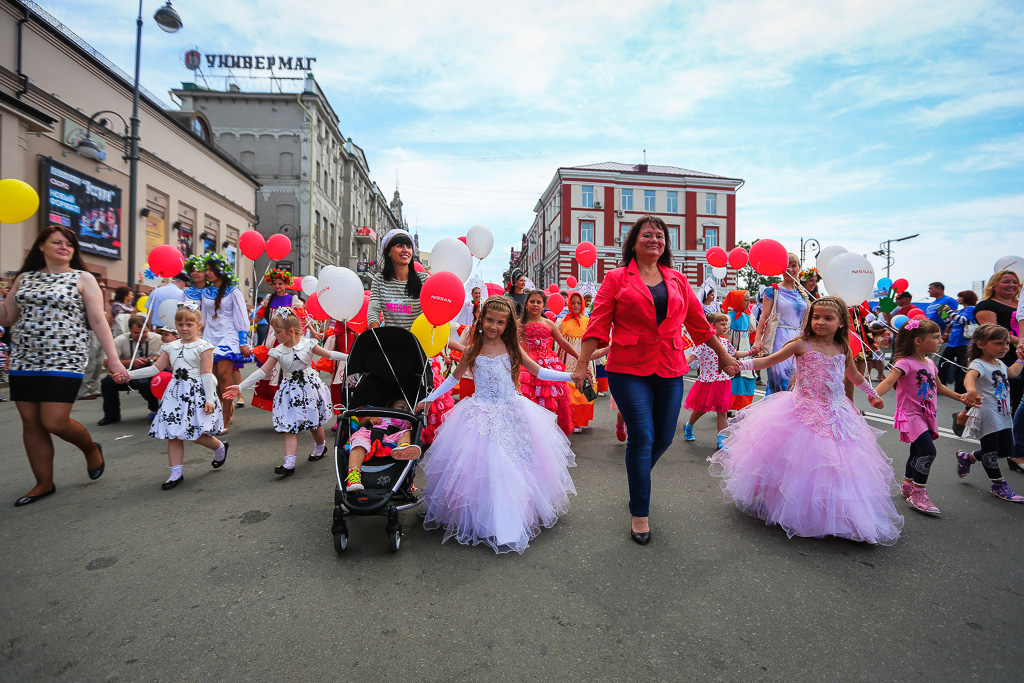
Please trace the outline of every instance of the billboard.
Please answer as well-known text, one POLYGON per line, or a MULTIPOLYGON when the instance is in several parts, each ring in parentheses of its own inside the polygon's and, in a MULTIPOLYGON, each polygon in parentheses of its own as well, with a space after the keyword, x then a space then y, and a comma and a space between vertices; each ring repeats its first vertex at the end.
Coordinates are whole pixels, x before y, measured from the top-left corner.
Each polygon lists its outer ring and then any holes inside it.
POLYGON ((40 215, 47 225, 56 224, 70 228, 78 236, 81 251, 113 259, 121 259, 122 216, 120 188, 101 181, 48 158, 43 158, 41 166, 41 208, 40 215))

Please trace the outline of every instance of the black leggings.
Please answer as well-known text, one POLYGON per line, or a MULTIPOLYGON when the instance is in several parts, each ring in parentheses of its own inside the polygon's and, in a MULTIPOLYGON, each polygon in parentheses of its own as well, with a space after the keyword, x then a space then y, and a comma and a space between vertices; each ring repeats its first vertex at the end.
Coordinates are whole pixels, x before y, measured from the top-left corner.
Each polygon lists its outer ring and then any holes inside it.
POLYGON ((974 452, 974 456, 982 465, 990 479, 998 480, 1003 478, 998 464, 997 457, 1010 457, 1014 454, 1013 435, 1012 429, 1010 428, 988 434, 980 438, 981 446, 980 450, 974 452))
POLYGON ((924 486, 927 482, 931 466, 937 454, 932 435, 930 431, 925 431, 910 444, 910 454, 906 463, 905 478, 910 479, 917 485, 924 486))

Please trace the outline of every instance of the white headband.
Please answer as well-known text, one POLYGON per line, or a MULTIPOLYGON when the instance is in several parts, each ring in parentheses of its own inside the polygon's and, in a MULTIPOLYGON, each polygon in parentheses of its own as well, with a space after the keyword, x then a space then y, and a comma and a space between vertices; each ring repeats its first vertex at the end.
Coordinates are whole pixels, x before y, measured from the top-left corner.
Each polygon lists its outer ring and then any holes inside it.
POLYGON ((403 229, 392 229, 385 234, 381 241, 380 250, 381 256, 386 255, 387 249, 390 242, 396 236, 401 234, 407 236, 413 242, 412 236, 409 232, 403 229))

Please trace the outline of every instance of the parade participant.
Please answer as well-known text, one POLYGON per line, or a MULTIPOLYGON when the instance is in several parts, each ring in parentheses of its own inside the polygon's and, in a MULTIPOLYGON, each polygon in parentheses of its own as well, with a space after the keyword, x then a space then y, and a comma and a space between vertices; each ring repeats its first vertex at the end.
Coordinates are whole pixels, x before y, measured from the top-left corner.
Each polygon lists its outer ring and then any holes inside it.
POLYGON ((821 277, 817 269, 813 267, 809 267, 800 271, 798 276, 800 283, 810 300, 816 300, 821 296, 818 290, 818 286, 821 280, 821 277))
MULTIPOLYGON (((135 316, 128 321, 129 332, 118 336, 113 341, 121 362, 126 368, 137 369, 151 366, 157 359, 161 351, 162 343, 159 335, 146 331, 143 317, 135 316)), ((119 384, 113 377, 107 376, 100 382, 103 401, 103 417, 96 423, 101 426, 117 423, 121 420, 120 392, 134 389, 146 400, 151 414, 155 414, 160 409, 160 400, 153 394, 148 379, 119 384)))
MULTIPOLYGON (((554 322, 542 316, 545 305, 545 294, 540 290, 533 290, 528 293, 523 309, 520 322, 521 326, 522 345, 531 358, 541 366, 551 370, 562 372, 565 367, 553 350, 553 342, 557 343, 567 355, 575 360, 580 355, 565 339, 554 322)), ((573 433, 573 422, 570 406, 569 387, 563 382, 552 382, 543 380, 525 371, 519 381, 524 396, 556 415, 558 425, 566 435, 573 433)))
MULTIPOLYGON (((729 324, 729 332, 728 339, 734 348, 745 355, 750 355, 752 331, 754 327, 749 313, 750 305, 750 296, 747 290, 736 289, 726 295, 722 307, 724 313, 728 316, 729 324)), ((756 374, 749 370, 738 373, 731 378, 732 399, 730 408, 733 412, 740 410, 752 403, 755 389, 756 374)))
MULTIPOLYGON (((579 293, 574 291, 568 295, 567 314, 561 323, 559 330, 565 339, 578 354, 581 348, 582 338, 590 318, 584 314, 584 297, 579 293)), ((573 384, 568 384, 571 407, 571 415, 575 433, 581 432, 584 427, 588 426, 594 415, 594 404, 583 395, 573 384)), ((565 352, 563 357, 565 370, 571 374, 575 369, 576 359, 565 352)))
POLYGON ((716 285, 712 278, 708 278, 702 285, 698 293, 698 297, 701 301, 702 307, 706 315, 721 312, 721 306, 717 299, 716 285))
POLYGON ((120 335, 128 332, 128 322, 135 311, 133 303, 135 297, 130 288, 125 286, 120 286, 115 291, 113 300, 110 307, 111 315, 113 319, 115 328, 120 335))
POLYGON ((964 403, 965 396, 949 389, 938 380, 938 369, 929 356, 937 352, 941 341, 941 333, 937 325, 929 320, 914 319, 905 323, 898 333, 895 342, 894 365, 889 375, 877 388, 877 393, 882 397, 895 385, 897 407, 894 417, 894 426, 900 433, 900 440, 911 445, 900 493, 912 507, 924 513, 937 515, 941 512, 932 502, 926 492, 926 485, 932 464, 937 454, 933 441, 938 439, 937 415, 937 395, 942 395, 964 403))
MULTIPOLYGON (((217 377, 219 394, 223 394, 227 387, 233 384, 233 369, 242 367, 251 357, 251 348, 248 342, 249 323, 246 304, 231 266, 223 255, 211 253, 205 255, 205 282, 209 284, 202 291, 203 338, 214 345, 214 370, 217 377)), ((224 417, 224 434, 233 421, 234 402, 225 402, 222 406, 224 417)))
POLYGON ((173 489, 183 481, 184 441, 190 441, 214 451, 213 468, 222 467, 227 456, 228 443, 215 438, 224 426, 221 403, 216 394, 216 379, 213 374, 214 346, 200 337, 202 315, 195 302, 179 303, 174 319, 179 339, 163 346, 155 363, 148 367, 132 370, 129 374, 134 381, 149 378, 168 368, 173 373, 173 377, 164 394, 149 430, 149 437, 168 440, 168 457, 170 476, 160 485, 163 490, 173 489))
POLYGON ((228 386, 221 396, 228 401, 271 373, 280 364, 283 379, 273 399, 273 423, 275 431, 284 434, 284 463, 273 470, 276 475, 289 476, 295 473, 299 432, 310 431, 316 446, 308 457, 308 461, 317 461, 323 457, 326 447, 326 440, 323 426, 332 416, 330 393, 312 366, 313 356, 339 361, 347 359, 347 354, 335 351, 328 351, 317 345, 315 340, 302 336, 302 323, 295 310, 290 308, 279 308, 270 322, 280 344, 269 351, 269 356, 263 367, 257 369, 240 385, 228 386))
MULTIPOLYGON (((750 351, 756 356, 775 354, 792 339, 799 335, 808 303, 806 297, 798 290, 795 278, 799 275, 800 263, 799 258, 790 252, 788 267, 783 274, 783 283, 766 288, 764 294, 763 307, 758 323, 754 342, 750 351)), ((788 355, 784 361, 768 366, 767 395, 788 390, 795 366, 794 360, 788 355)))
POLYGON ((769 357, 742 361, 741 368, 770 367, 796 355, 797 370, 791 391, 778 392, 740 412, 727 426, 725 447, 711 457, 710 475, 720 477, 725 499, 747 514, 781 526, 789 536, 817 537, 834 536, 874 544, 891 545, 897 542, 903 522, 890 497, 896 488, 890 460, 876 442, 878 431, 871 429, 842 391, 842 376, 848 377, 867 393, 874 408, 884 408, 883 401, 854 367, 849 342, 847 305, 837 297, 824 297, 811 303, 801 333, 769 357))
MULTIPOLYGON (((721 431, 725 429, 729 410, 732 404, 732 380, 728 374, 719 369, 718 354, 705 343, 695 347, 686 357, 687 364, 699 362, 699 374, 695 384, 687 394, 684 407, 692 412, 684 427, 684 437, 686 441, 694 442, 693 426, 706 413, 715 412, 717 416, 717 446, 722 449, 724 437, 721 431)), ((711 313, 706 316, 708 323, 712 325, 716 337, 725 348, 727 353, 737 358, 747 357, 750 352, 738 352, 727 337, 729 326, 729 316, 723 313, 711 313)))
POLYGON ((475 321, 475 316, 481 303, 482 292, 480 287, 473 287, 470 293, 470 298, 466 300, 462 310, 456 319, 456 323, 461 326, 471 326, 475 321))
POLYGON ((517 269, 512 271, 507 295, 515 302, 516 312, 517 319, 520 317, 528 295, 527 288, 527 279, 525 273, 517 269))
MULTIPOLYGON (((287 287, 292 284, 293 278, 290 272, 276 268, 269 271, 263 280, 273 286, 273 292, 265 297, 259 309, 261 313, 260 320, 271 321, 276 311, 283 308, 302 307, 302 303, 296 294, 287 291, 287 287)), ((273 410, 273 399, 281 380, 280 368, 263 380, 256 384, 253 396, 250 402, 252 406, 269 411, 273 410)), ((269 350, 278 344, 271 325, 263 343, 269 350)))
POLYGON ((96 480, 104 473, 105 465, 101 447, 81 424, 69 416, 79 390, 88 358, 89 343, 86 326, 94 330, 108 359, 110 373, 126 378, 127 372, 120 361, 106 320, 101 290, 95 279, 84 267, 76 234, 63 226, 51 226, 42 230, 30 248, 9 292, 0 305, 0 325, 13 327, 9 365, 10 399, 15 402, 22 424, 23 441, 36 485, 15 502, 15 506, 27 505, 55 492, 53 434, 77 447, 85 455, 89 479, 96 480))
POLYGON ((516 384, 523 368, 546 381, 567 381, 570 375, 540 367, 521 349, 513 303, 504 296, 492 296, 485 301, 471 342, 452 375, 415 407, 417 412, 455 386, 467 369, 473 368, 477 392, 471 397, 460 401, 439 431, 423 467, 427 483, 422 493, 426 509, 424 527, 428 529, 445 528, 444 540, 454 537, 461 544, 487 544, 497 553, 523 552, 544 527, 551 527, 569 508, 569 494, 577 493, 567 470, 576 463, 568 440, 560 431, 552 415, 517 392, 516 384))
POLYGON ((933 297, 934 301, 928 305, 925 312, 929 320, 935 323, 940 328, 940 332, 944 332, 947 324, 947 319, 942 316, 944 309, 947 314, 951 310, 956 309, 957 305, 957 301, 951 297, 946 295, 943 283, 939 282, 934 282, 929 284, 928 290, 929 296, 933 297))
POLYGON ((161 304, 168 300, 177 302, 187 300, 184 291, 191 281, 189 274, 182 272, 172 277, 166 284, 155 289, 150 293, 147 304, 148 309, 151 313, 149 322, 155 327, 174 326, 174 320, 163 320, 158 312, 161 304))
POLYGON ((625 423, 627 434, 625 464, 629 489, 630 538, 643 546, 650 541, 649 513, 652 469, 673 442, 684 391, 683 377, 687 372, 682 329, 684 324, 694 344, 707 343, 719 357, 721 366, 735 367, 736 361, 730 357, 708 323, 699 300, 684 275, 673 269, 668 226, 659 218, 647 215, 636 221, 624 241, 622 252, 622 266, 607 273, 595 300, 573 379, 578 389, 582 389, 588 363, 599 346, 611 345, 607 364, 610 390, 625 423))
MULTIPOLYGON (((361 479, 361 465, 374 457, 390 457, 396 460, 411 460, 419 457, 421 453, 420 447, 411 443, 411 432, 412 426, 408 421, 395 418, 384 418, 373 416, 360 421, 360 428, 351 435, 349 442, 349 452, 347 476, 344 483, 347 491, 358 491, 364 489, 361 479), (374 427, 384 431, 382 438, 376 440, 372 437, 374 427)), ((404 398, 397 398, 385 404, 388 408, 408 412, 410 407, 404 398)))
POLYGON ((1008 368, 1003 361, 1011 344, 1010 335, 1003 326, 992 324, 983 324, 974 333, 968 353, 971 362, 965 380, 967 391, 967 403, 974 406, 970 412, 965 435, 981 439, 981 448, 975 452, 957 451, 957 474, 961 479, 968 475, 972 464, 980 460, 985 471, 991 481, 991 492, 1001 499, 1016 503, 1024 503, 1024 497, 1011 489, 1001 474, 997 458, 1002 457, 1010 458, 1014 453, 1013 421, 1010 406, 1009 380, 1017 378, 1024 367, 1024 361, 1017 357, 1008 368))

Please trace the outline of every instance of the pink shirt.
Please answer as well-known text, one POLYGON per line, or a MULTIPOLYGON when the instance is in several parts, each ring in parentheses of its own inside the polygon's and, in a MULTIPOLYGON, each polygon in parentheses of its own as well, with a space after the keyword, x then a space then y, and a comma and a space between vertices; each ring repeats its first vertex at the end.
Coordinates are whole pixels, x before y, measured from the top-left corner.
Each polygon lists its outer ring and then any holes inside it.
POLYGON ((896 411, 894 417, 894 427, 900 431, 901 442, 914 442, 922 433, 931 432, 933 440, 938 438, 936 414, 937 410, 937 368, 934 362, 929 359, 922 363, 910 357, 904 357, 896 361, 894 367, 901 371, 902 375, 896 383, 896 411))

